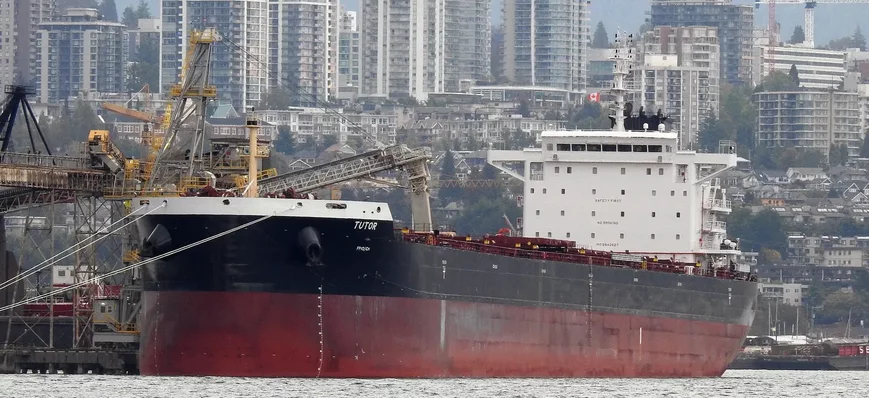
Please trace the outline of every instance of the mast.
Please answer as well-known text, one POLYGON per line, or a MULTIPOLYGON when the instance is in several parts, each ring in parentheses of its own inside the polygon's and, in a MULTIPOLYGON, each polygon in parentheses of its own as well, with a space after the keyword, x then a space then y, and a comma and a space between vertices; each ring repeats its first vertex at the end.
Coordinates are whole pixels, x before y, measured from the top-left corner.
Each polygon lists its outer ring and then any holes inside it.
POLYGON ((628 34, 625 38, 622 32, 618 31, 615 35, 615 53, 610 59, 615 62, 614 71, 613 87, 610 91, 615 97, 615 113, 614 118, 615 122, 614 131, 625 131, 624 123, 625 119, 624 111, 625 107, 625 95, 627 91, 625 84, 626 78, 630 73, 634 56, 633 49, 634 40, 632 34, 628 34))
POLYGON ((248 185, 246 195, 248 197, 254 198, 258 197, 257 164, 256 156, 258 147, 257 141, 259 126, 259 121, 252 108, 247 114, 246 125, 249 135, 248 172, 248 185))

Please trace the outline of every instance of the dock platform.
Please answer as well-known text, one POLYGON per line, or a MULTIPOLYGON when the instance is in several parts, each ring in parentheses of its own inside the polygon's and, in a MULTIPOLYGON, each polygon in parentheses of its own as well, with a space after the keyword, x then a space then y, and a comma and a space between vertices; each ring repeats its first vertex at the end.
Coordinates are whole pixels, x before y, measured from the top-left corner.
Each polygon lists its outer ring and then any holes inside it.
POLYGON ((97 374, 122 375, 138 374, 137 354, 136 350, 124 351, 115 351, 84 349, 51 349, 37 348, 35 349, 0 349, 0 373, 22 374, 27 373, 52 374, 60 373, 69 374, 84 374, 88 373, 97 374))

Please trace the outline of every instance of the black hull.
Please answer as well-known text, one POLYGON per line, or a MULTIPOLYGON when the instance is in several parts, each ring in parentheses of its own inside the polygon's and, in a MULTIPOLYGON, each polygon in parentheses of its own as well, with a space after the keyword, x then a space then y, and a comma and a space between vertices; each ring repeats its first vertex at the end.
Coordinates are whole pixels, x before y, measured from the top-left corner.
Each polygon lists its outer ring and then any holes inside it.
MULTIPOLYGON (((378 222, 375 229, 360 229, 355 220, 273 217, 245 229, 145 266, 143 275, 145 291, 259 292, 305 294, 323 294, 349 296, 372 296, 450 300, 647 315, 749 326, 753 317, 757 288, 752 282, 620 268, 508 257, 401 241, 389 222, 378 222), (311 254, 311 242, 321 246, 311 254)), ((205 238, 252 220, 258 217, 203 215, 165 215, 146 217, 139 221, 140 234, 147 237, 160 224, 171 241, 150 254, 158 254, 205 238)))

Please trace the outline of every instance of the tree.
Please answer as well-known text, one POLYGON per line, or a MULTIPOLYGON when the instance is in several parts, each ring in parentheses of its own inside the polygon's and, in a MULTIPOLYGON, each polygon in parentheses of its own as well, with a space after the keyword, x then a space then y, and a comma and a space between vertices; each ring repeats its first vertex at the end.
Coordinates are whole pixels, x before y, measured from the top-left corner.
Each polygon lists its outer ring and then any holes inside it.
POLYGON ((123 11, 121 21, 127 28, 132 29, 136 29, 138 22, 138 18, 134 9, 132 6, 127 6, 123 11))
POLYGON ((794 29, 793 33, 789 41, 790 44, 799 44, 805 42, 805 33, 802 26, 798 25, 794 27, 794 29))
POLYGON ((792 77, 785 73, 780 71, 772 71, 771 73, 763 78, 761 83, 755 87, 754 92, 788 91, 792 91, 798 88, 794 83, 792 77))
POLYGON ((829 165, 832 167, 841 165, 845 165, 849 159, 849 153, 848 148, 846 144, 842 144, 838 145, 834 144, 830 146, 829 159, 829 165))
POLYGON ((517 111, 521 115, 526 118, 531 116, 531 105, 527 99, 522 99, 519 104, 517 111))
POLYGON ((329 148, 338 143, 338 138, 333 134, 325 134, 321 136, 321 148, 319 148, 319 152, 329 148))
POLYGON ((116 5, 115 0, 103 0, 99 7, 99 11, 102 15, 103 20, 114 22, 118 22, 118 14, 116 5))
POLYGON ((719 141, 732 139, 732 137, 727 136, 727 132, 724 127, 714 115, 709 115, 701 124, 699 132, 699 144, 701 148, 704 148, 708 151, 713 151, 717 149, 719 144, 719 141))
MULTIPOLYGON (((359 136, 349 136, 346 142, 347 145, 351 146, 354 150, 359 151, 363 149, 364 144, 363 139, 359 136)), ((414 148, 416 146, 412 146, 408 145, 410 148, 414 148)))
MULTIPOLYGON (((440 181, 455 181, 457 180, 454 155, 452 151, 447 151, 444 155, 441 166, 440 181)), ((461 195, 461 188, 454 186, 445 186, 438 189, 438 196, 443 207, 450 203, 460 199, 461 195)))
POLYGON ((866 51, 867 46, 866 39, 858 25, 851 38, 852 42, 852 46, 860 49, 860 51, 866 51))
POLYGON ((128 91, 134 92, 139 90, 147 83, 152 89, 159 86, 159 39, 149 38, 145 38, 139 43, 139 47, 134 56, 133 61, 128 67, 127 86, 128 91))
POLYGON ((602 21, 597 24, 593 37, 592 48, 610 48, 609 37, 605 26, 602 21))
MULTIPOLYGON (((722 136, 737 142, 738 152, 745 152, 755 147, 755 136, 757 112, 755 105, 751 100, 751 89, 747 86, 735 86, 728 84, 723 84, 720 90, 720 107, 719 122, 725 132, 722 136)), ((717 149, 717 142, 714 144, 717 149)))
POLYGON ((274 143, 275 150, 281 153, 288 155, 292 155, 296 150, 296 143, 289 126, 282 125, 278 127, 278 136, 274 143))
POLYGON ((262 107, 269 110, 285 110, 292 106, 291 99, 291 93, 282 87, 273 87, 268 92, 261 106, 262 107))
POLYGON ((864 137, 860 152, 859 157, 864 158, 869 158, 869 134, 865 134, 864 137))
POLYGON ((799 72, 795 64, 792 64, 790 69, 789 72, 789 76, 794 85, 795 85, 798 89, 800 85, 799 72))

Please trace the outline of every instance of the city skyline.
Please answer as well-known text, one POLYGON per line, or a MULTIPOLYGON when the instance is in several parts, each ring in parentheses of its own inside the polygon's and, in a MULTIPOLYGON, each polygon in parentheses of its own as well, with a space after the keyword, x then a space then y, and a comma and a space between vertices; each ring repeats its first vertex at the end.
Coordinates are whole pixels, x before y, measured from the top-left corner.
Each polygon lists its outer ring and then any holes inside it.
MULTIPOLYGON (((825 45, 831 40, 850 35, 859 24, 863 32, 869 32, 869 21, 862 21, 862 16, 869 12, 869 4, 819 4, 815 11, 815 32, 818 45, 825 45)), ((619 27, 626 31, 636 32, 643 23, 652 0, 592 0, 590 10, 592 28, 602 21, 608 30, 613 32, 619 27), (618 3, 619 7, 614 7, 611 3, 618 3)), ((780 25, 783 38, 788 39, 797 25, 803 25, 804 17, 803 7, 798 4, 777 5, 776 11, 777 19, 780 25)), ((768 17, 766 5, 755 9, 755 27, 766 27, 768 17)), ((496 24, 501 22, 502 16, 500 11, 504 0, 492 0, 492 21, 496 24)), ((119 16, 126 6, 138 4, 138 0, 116 0, 119 16)), ((359 11, 359 0, 338 1, 350 11, 359 11)), ((154 15, 158 14, 159 0, 147 0, 154 15)), ((734 0, 733 4, 754 4, 754 0, 734 0)))

